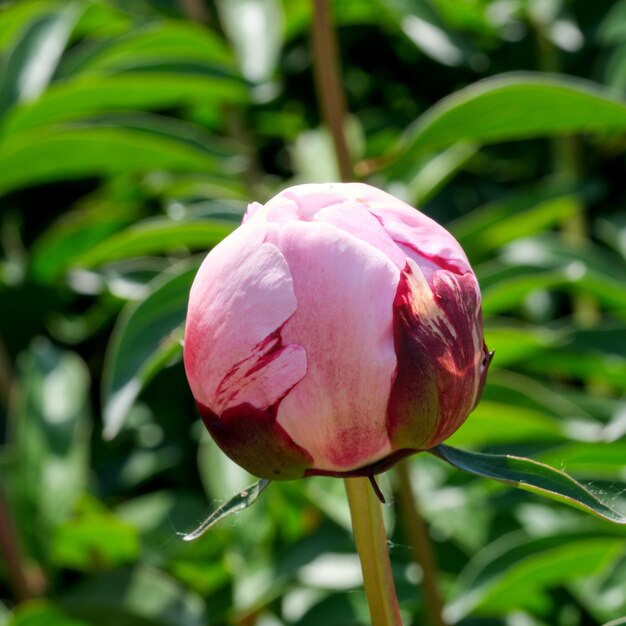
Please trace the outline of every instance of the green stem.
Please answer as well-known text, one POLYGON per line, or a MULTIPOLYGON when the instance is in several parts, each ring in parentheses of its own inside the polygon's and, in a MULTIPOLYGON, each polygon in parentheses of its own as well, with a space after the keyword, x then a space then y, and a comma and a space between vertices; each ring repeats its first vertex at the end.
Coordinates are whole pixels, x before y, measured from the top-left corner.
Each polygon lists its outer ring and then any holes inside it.
MULTIPOLYGON (((382 515, 381 505, 367 478, 348 478, 344 480, 349 503, 356 546, 360 558, 372 626, 402 626, 392 573, 382 515)), ((331 133, 341 180, 345 182, 352 180, 353 170, 344 132, 344 122, 346 115, 346 100, 341 82, 336 37, 330 18, 328 0, 313 0, 314 17, 313 22, 313 47, 314 69, 318 99, 325 122, 331 133)))
POLYGON ((13 370, 10 357, 2 340, 0 337, 0 400, 4 405, 8 407, 11 393, 14 383, 14 379, 13 370))
POLYGON ((360 558, 364 581, 364 585, 369 607, 372 626, 402 626, 389 557, 387 541, 382 515, 381 504, 375 495, 367 478, 346 478, 344 481, 349 503, 356 546, 360 558))
POLYGON ((441 593, 438 584, 438 569, 435 555, 426 524, 419 508, 418 503, 412 488, 407 461, 402 461, 396 467, 396 472, 399 480, 398 499, 399 506, 403 519, 406 535, 410 542, 415 563, 421 568, 423 576, 423 586, 426 609, 432 626, 448 626, 442 614, 444 606, 441 593))
POLYGON ((4 559, 9 584, 16 600, 22 602, 33 598, 36 594, 28 575, 20 545, 21 545, 5 493, 0 484, 0 556, 4 559))
POLYGON ((331 133, 337 159, 341 180, 345 182, 350 181, 353 176, 353 170, 345 136, 343 126, 346 115, 346 101, 340 78, 340 74, 336 35, 331 23, 328 4, 328 0, 313 0, 314 7, 313 30, 313 52, 316 87, 319 103, 325 121, 331 133))
POLYGON ((202 0, 179 0, 179 4, 182 10, 187 16, 190 19, 202 23, 207 23, 209 20, 209 13, 206 6, 202 0))

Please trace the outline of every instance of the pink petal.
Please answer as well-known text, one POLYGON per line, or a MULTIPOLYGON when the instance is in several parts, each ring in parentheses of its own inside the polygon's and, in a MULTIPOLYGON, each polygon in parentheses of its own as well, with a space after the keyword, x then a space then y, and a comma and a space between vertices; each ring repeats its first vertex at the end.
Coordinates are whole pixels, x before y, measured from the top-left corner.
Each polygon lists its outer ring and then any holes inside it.
POLYGON ((308 184, 291 187, 278 194, 262 207, 264 214, 272 225, 283 225, 292 221, 328 221, 364 240, 376 245, 385 240, 384 247, 379 247, 401 270, 404 265, 399 259, 403 257, 411 258, 420 264, 428 281, 437 269, 445 269, 462 274, 470 270, 470 265, 460 245, 443 227, 419 211, 384 191, 362 183, 332 183, 328 184, 308 184), (337 216, 344 210, 349 210, 354 214, 360 207, 366 209, 379 223, 385 232, 384 239, 361 219, 343 219, 335 221, 328 218, 331 214, 337 216), (396 246, 390 247, 392 241, 396 246))
POLYGON ((414 208, 382 190, 359 183, 352 183, 350 187, 357 200, 362 203, 379 219, 390 236, 406 253, 423 267, 425 261, 435 265, 435 269, 446 269, 462 274, 470 270, 470 265, 464 252, 456 240, 439 224, 414 208))
POLYGON ((318 222, 330 224, 371 245, 377 250, 385 254, 400 271, 406 263, 406 255, 391 238, 378 219, 361 203, 349 200, 320 210, 316 213, 314 220, 318 222))
POLYGON ((198 273, 191 290, 185 336, 184 361, 191 389, 197 401, 218 415, 230 407, 246 402, 262 410, 272 405, 306 374, 306 354, 301 347, 282 343, 279 330, 296 309, 293 282, 285 259, 274 245, 265 243, 266 225, 261 215, 249 220, 221 243, 207 256, 198 273))
POLYGON ((280 193, 263 206, 255 203, 249 206, 246 216, 254 214, 260 210, 269 222, 270 232, 278 231, 290 221, 315 221, 331 224, 360 239, 369 243, 378 250, 384 252, 400 270, 405 266, 406 254, 393 240, 385 230, 377 217, 373 215, 362 201, 357 199, 362 188, 371 189, 365 185, 339 183, 331 184, 307 184, 291 187, 280 193), (351 190, 355 198, 351 198, 351 190))
POLYGON ((251 202, 247 207, 247 209, 243 217, 242 222, 245 222, 251 218, 258 210, 263 208, 263 205, 257 202, 251 202))
POLYGON ((319 210, 328 207, 345 202, 345 196, 342 192, 344 184, 304 184, 291 187, 274 196, 265 206, 268 220, 274 222, 282 222, 294 220, 307 221, 312 221, 319 210))
POLYGON ((399 272, 386 256, 365 243, 328 224, 292 222, 279 233, 272 233, 290 268, 298 304, 296 311, 283 328, 282 334, 285 341, 303 346, 307 354, 307 374, 279 404, 277 420, 294 442, 307 450, 315 460, 315 469, 338 471, 348 470, 375 462, 390 453, 390 447, 386 429, 386 406, 396 364, 392 332, 392 308, 399 272))

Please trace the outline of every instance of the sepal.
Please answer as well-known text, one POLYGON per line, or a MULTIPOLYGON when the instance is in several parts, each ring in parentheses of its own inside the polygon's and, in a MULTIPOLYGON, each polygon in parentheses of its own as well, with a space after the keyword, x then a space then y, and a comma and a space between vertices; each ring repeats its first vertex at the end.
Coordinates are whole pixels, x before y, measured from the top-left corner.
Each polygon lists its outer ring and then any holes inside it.
POLYGON ((197 529, 189 533, 183 535, 183 541, 192 541, 198 539, 212 527, 226 517, 245 509, 252 505, 258 498, 264 489, 269 485, 271 481, 263 479, 246 488, 232 497, 212 513, 202 523, 197 529))

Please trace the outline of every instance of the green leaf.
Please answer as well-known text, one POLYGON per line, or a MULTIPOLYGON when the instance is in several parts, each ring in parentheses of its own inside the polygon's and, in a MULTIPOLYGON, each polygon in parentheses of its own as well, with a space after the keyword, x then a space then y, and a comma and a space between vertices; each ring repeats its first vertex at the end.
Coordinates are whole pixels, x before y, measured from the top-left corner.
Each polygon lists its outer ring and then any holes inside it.
MULTIPOLYGON (((544 353, 554 346, 559 346, 563 340, 564 333, 552 330, 543 326, 536 327, 529 325, 512 325, 509 321, 490 320, 485 329, 485 340, 490 350, 495 350, 496 354, 491 367, 497 368, 506 367, 523 360, 533 359, 544 353)), ((487 307, 487 312, 491 312, 491 308, 487 307)))
POLYGON ((165 71, 145 71, 106 76, 83 76, 52 85, 38 100, 15 108, 4 123, 2 134, 6 137, 14 133, 46 124, 57 123, 108 111, 123 110, 155 110, 200 103, 215 106, 228 102, 243 102, 248 98, 245 84, 239 79, 217 74, 213 75, 200 71, 192 73, 165 71))
POLYGON ((128 305, 119 318, 106 354, 102 386, 104 436, 110 440, 119 432, 128 413, 142 389, 156 373, 182 353, 182 328, 185 318, 190 287, 197 271, 197 261, 185 264, 169 273, 159 277, 149 285, 149 295, 141 301, 128 305))
POLYGON ((44 600, 33 600, 23 603, 21 603, 11 618, 8 622, 7 626, 91 626, 88 622, 70 617, 59 608, 44 600))
POLYGON ((538 442, 542 441, 561 442, 565 439, 565 430, 561 421, 546 413, 502 403, 489 401, 483 399, 479 404, 465 423, 448 441, 455 445, 471 445, 475 446, 499 444, 510 442, 538 442))
POLYGON ((545 233, 541 236, 515 241, 501 251, 501 262, 478 265, 476 269, 484 296, 483 305, 485 313, 494 314, 513 309, 523 303, 527 296, 539 290, 561 290, 570 294, 583 293, 590 295, 608 309, 622 315, 626 309, 626 286, 622 278, 626 273, 626 263, 617 255, 590 242, 580 246, 566 245, 560 237, 545 233))
POLYGON ((500 612, 510 610, 514 607, 530 610, 540 610, 551 602, 546 598, 546 591, 553 586, 562 585, 571 581, 584 578, 611 566, 623 549, 623 538, 599 538, 578 542, 574 545, 567 545, 553 549, 550 553, 527 559, 512 571, 506 572, 481 600, 479 608, 487 612, 492 611, 500 612))
POLYGON ((4 53, 7 48, 11 48, 22 33, 26 31, 28 25, 45 15, 50 15, 60 8, 62 3, 54 0, 31 0, 12 4, 8 6, 4 4, 0 17, 0 52, 4 53))
POLYGON ((601 442, 569 443, 539 454, 542 461, 549 464, 558 464, 570 471, 594 478, 605 476, 609 478, 619 478, 620 474, 624 467, 624 460, 626 456, 626 442, 601 442))
POLYGON ((604 216, 594 221, 594 229, 601 240, 608 245, 624 259, 626 260, 626 214, 620 213, 604 216))
POLYGON ((623 541, 622 533, 611 533, 617 536, 607 536, 607 532, 587 531, 562 531, 542 537, 531 537, 520 531, 503 536, 479 551, 459 575, 453 598, 447 609, 451 621, 460 621, 467 615, 478 612, 501 611, 503 606, 508 610, 516 608, 542 613, 551 605, 545 594, 549 589, 590 575, 613 562, 619 554, 623 541))
POLYGON ((596 328, 571 330, 560 344, 544 352, 539 360, 530 359, 519 363, 520 369, 536 373, 547 374, 583 380, 591 383, 600 381, 604 386, 612 386, 619 391, 626 391, 626 356, 622 347, 626 344, 626 325, 604 319, 604 323, 596 328))
POLYGON ((623 42, 626 35, 626 0, 617 0, 605 14, 599 28, 599 35, 602 41, 608 44, 613 43, 619 43, 623 42))
POLYGON ((217 509, 195 530, 183 536, 184 541, 192 541, 200 537, 216 524, 231 514, 236 513, 249 507, 254 503, 265 488, 269 485, 271 481, 263 479, 236 494, 217 509))
POLYGON ((496 275, 492 276, 493 281, 480 281, 483 296, 482 303, 484 315, 496 315, 513 310, 522 305, 528 296, 540 290, 555 290, 559 288, 567 289, 574 281, 561 271, 542 272, 518 266, 514 267, 512 272, 508 272, 500 266, 496 275))
POLYGON ((30 272, 37 281, 53 282, 63 277, 76 260, 87 253, 102 241, 113 235, 117 231, 129 226, 139 213, 139 206, 135 203, 116 198, 110 191, 101 196, 83 201, 74 209, 65 213, 44 232, 31 247, 30 272))
POLYGON ((219 67, 233 71, 235 67, 233 56, 222 39, 212 31, 195 23, 170 20, 156 20, 114 38, 108 38, 102 41, 89 40, 69 53, 60 66, 57 76, 63 78, 80 73, 105 74, 132 69, 138 64, 151 62, 185 61, 203 63, 207 67, 219 67))
MULTIPOLYGON (((13 135, 0 145, 0 194, 21 187, 56 181, 93 176, 111 176, 120 174, 141 173, 156 169, 187 172, 227 172, 234 153, 209 152, 205 146, 193 145, 183 138, 138 128, 124 128, 114 123, 96 125, 87 123, 71 127, 47 127, 13 135)), ((190 128, 184 124, 175 124, 180 127, 190 128)))
POLYGON ((497 142, 576 133, 606 134, 626 130, 626 105, 595 84, 560 76, 549 76, 529 73, 499 76, 476 83, 447 97, 423 114, 405 134, 389 156, 391 161, 410 161, 422 153, 440 150, 461 141, 485 144, 497 142))
POLYGON ((76 4, 70 3, 64 10, 60 9, 53 13, 39 15, 26 25, 12 49, 5 54, 0 71, 0 114, 5 113, 15 102, 33 100, 43 91, 50 80, 69 38, 72 29, 80 12, 76 4))
POLYGON ((134 561, 139 556, 140 548, 138 533, 135 529, 112 514, 96 501, 86 498, 79 505, 72 518, 64 522, 56 529, 51 538, 51 560, 56 566, 84 572, 88 572, 116 567, 134 561))
POLYGON ((48 551, 48 536, 52 529, 68 518, 78 497, 83 493, 87 485, 91 427, 89 415, 89 373, 82 359, 75 353, 58 349, 46 340, 39 338, 33 342, 29 350, 22 353, 18 360, 18 370, 22 393, 15 396, 11 408, 11 415, 16 428, 14 436, 17 461, 11 476, 10 487, 16 503, 17 521, 24 534, 39 549, 48 551))
MULTIPOLYGON (((122 7, 115 6, 116 2, 106 3, 87 2, 85 9, 74 30, 74 37, 82 43, 86 40, 82 39, 94 36, 101 40, 107 40, 107 38, 135 31, 136 25, 133 14, 128 11, 124 11, 122 7)), ((74 47, 64 55, 64 59, 77 48, 74 47)))
POLYGON ((502 246, 516 240, 542 233, 551 228, 565 222, 568 218, 580 211, 582 200, 592 196, 590 192, 584 193, 570 185, 547 183, 529 191, 516 194, 480 207, 450 224, 449 228, 466 252, 473 263, 491 257, 502 246))
POLYGON ((214 220, 205 220, 175 221, 164 219, 151 219, 137 224, 105 240, 75 261, 75 266, 83 268, 91 268, 126 258, 179 251, 182 247, 200 250, 208 250, 216 245, 236 228, 236 223, 214 220))
POLYGON ((434 196, 466 165, 477 152, 477 146, 469 143, 459 142, 451 146, 439 154, 434 156, 419 167, 417 172, 407 186, 407 197, 409 203, 418 207, 426 203, 434 196))
POLYGON ((227 33, 239 60, 242 73, 251 82, 259 84, 267 81, 272 77, 281 52, 283 41, 283 28, 284 18, 282 4, 279 0, 218 0, 216 3, 224 29, 227 33))
POLYGON ((92 626, 156 626, 207 626, 206 605, 202 598, 196 594, 187 590, 170 576, 152 567, 138 566, 132 569, 112 571, 99 576, 92 577, 63 597, 60 603, 65 612, 75 618, 84 620, 92 626))
POLYGON ((606 520, 620 524, 626 524, 626 517, 603 502, 587 489, 565 473, 533 460, 509 455, 495 455, 463 451, 440 443, 431 452, 459 469, 474 475, 493 479, 517 487, 552 498, 593 514, 606 520))
MULTIPOLYGON (((603 410, 594 405, 592 409, 584 408, 577 402, 572 399, 571 389, 560 387, 550 381, 540 381, 517 372, 495 369, 489 373, 488 383, 483 394, 483 398, 493 401, 522 407, 549 414, 562 420, 567 424, 577 421, 591 421, 592 417, 599 414, 605 421, 616 411, 614 403, 610 403, 605 416, 603 410)), ((587 400, 594 400, 585 392, 582 396, 587 400)))
POLYGON ((572 280, 577 279, 582 280, 587 272, 591 273, 599 279, 610 281, 623 285, 623 278, 626 272, 626 262, 618 255, 590 241, 576 246, 566 243, 554 233, 545 233, 540 236, 516 241, 508 245, 503 251, 501 256, 504 262, 510 265, 522 265, 544 269, 560 269, 569 270, 572 280))

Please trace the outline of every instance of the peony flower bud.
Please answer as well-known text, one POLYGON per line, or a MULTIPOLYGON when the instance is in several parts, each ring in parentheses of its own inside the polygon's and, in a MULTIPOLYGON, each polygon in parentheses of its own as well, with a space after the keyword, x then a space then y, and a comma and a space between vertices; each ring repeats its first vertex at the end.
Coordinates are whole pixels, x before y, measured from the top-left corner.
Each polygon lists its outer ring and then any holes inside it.
POLYGON ((184 345, 184 362, 189 383, 205 425, 224 452, 251 473, 266 479, 288 479, 312 475, 356 476, 377 474, 408 454, 435 446, 456 432, 480 398, 491 356, 483 341, 481 299, 476 278, 460 245, 443 227, 393 196, 366 184, 305 184, 287 189, 263 205, 255 203, 249 207, 241 226, 211 251, 203 263, 191 289, 184 345))

